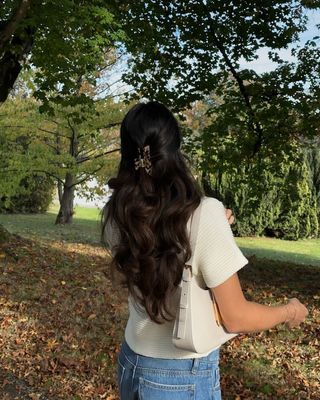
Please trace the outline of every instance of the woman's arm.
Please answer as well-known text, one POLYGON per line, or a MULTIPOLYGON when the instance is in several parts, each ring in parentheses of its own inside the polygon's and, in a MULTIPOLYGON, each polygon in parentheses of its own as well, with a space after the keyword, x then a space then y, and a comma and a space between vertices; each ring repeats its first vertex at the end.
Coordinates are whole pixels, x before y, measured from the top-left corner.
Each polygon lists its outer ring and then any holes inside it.
POLYGON ((219 309, 223 323, 227 331, 237 333, 245 333, 265 330, 273 327, 281 323, 285 322, 291 327, 299 325, 304 319, 308 313, 307 308, 296 299, 291 299, 288 304, 277 306, 268 306, 249 301, 245 299, 237 273, 235 273, 223 283, 216 287, 211 289, 219 309))

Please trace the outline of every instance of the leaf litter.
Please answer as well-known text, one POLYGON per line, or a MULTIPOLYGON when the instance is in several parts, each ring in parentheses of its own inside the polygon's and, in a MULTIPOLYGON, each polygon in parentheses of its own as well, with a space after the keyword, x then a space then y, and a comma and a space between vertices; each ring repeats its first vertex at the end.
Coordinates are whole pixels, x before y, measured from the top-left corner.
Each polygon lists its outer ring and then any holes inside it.
MULTIPOLYGON (((101 247, 84 244, 75 244, 56 241, 48 242, 26 239, 14 234, 10 241, 2 245, 0 263, 0 399, 59 400, 76 400, 99 399, 118 400, 116 384, 116 362, 127 318, 127 292, 111 282, 108 267, 108 253, 101 247)), ((298 297, 309 309, 308 320, 298 329, 289 330, 283 325, 265 332, 248 335, 240 335, 221 348, 221 386, 224 399, 284 399, 315 400, 320 398, 320 327, 319 294, 320 268, 303 266, 256 259, 253 255, 249 264, 239 274, 247 299, 272 305, 282 302, 291 297, 298 297)))

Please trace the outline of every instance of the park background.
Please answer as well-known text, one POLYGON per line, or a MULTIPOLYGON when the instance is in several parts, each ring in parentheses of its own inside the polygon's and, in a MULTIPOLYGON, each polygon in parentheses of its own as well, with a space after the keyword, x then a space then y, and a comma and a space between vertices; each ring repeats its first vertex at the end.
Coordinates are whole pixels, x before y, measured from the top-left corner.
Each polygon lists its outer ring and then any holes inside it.
POLYGON ((194 174, 207 195, 216 197, 233 210, 235 222, 232 228, 238 244, 250 261, 240 274, 246 298, 272 305, 296 296, 309 308, 309 316, 301 328, 290 331, 283 326, 258 334, 240 336, 223 347, 221 354, 221 383, 224 399, 318 399, 320 395, 319 372, 320 224, 320 55, 319 42, 320 6, 319 1, 235 1, 227 2, 199 1, 94 1, 5 0, 0 3, 0 357, 0 399, 116 399, 116 358, 122 338, 127 316, 126 292, 111 283, 108 251, 101 245, 99 211, 108 198, 107 181, 116 174, 119 160, 119 126, 127 110, 138 101, 158 100, 170 107, 179 120, 183 139, 182 149, 189 158, 194 174))

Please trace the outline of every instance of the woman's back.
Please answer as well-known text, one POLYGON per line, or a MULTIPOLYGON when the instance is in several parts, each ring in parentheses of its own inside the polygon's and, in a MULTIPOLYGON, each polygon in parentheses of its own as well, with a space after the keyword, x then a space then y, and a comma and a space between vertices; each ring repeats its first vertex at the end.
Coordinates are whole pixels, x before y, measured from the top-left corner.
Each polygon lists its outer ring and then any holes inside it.
MULTIPOLYGON (((191 256, 193 269, 193 273, 200 287, 211 287, 216 286, 233 274, 248 262, 235 243, 231 230, 226 218, 223 204, 216 199, 204 196, 201 200, 201 211, 196 243, 191 256)), ((125 332, 125 338, 128 344, 135 352, 149 357, 166 358, 187 358, 194 357, 199 358, 210 353, 196 353, 182 350, 175 347, 172 341, 172 336, 174 321, 167 321, 162 324, 158 324, 151 320, 145 309, 129 295, 129 318, 125 332)), ((178 305, 179 297, 179 290, 177 290, 171 300, 171 304, 172 310, 176 310, 178 305)), ((108 241, 111 249, 116 243, 117 234, 112 233, 110 226, 106 234, 109 234, 109 238, 114 238, 114 242, 108 241)), ((187 225, 187 231, 190 238, 190 227, 192 230, 192 216, 190 216, 187 225)))
MULTIPOLYGON (((118 359, 118 382, 121 400, 165 400, 170 399, 217 400, 221 399, 219 380, 219 349, 211 349, 207 355, 174 348, 172 337, 180 284, 185 264, 192 256, 192 271, 200 286, 210 288, 216 301, 224 327, 234 333, 264 330, 284 322, 290 326, 297 326, 307 314, 306 308, 296 299, 291 299, 288 304, 279 306, 265 306, 245 299, 238 277, 236 272, 248 262, 236 244, 222 203, 215 199, 205 196, 202 189, 194 177, 184 155, 180 150, 181 138, 178 122, 166 107, 156 102, 138 104, 129 111, 121 125, 121 159, 117 176, 108 182, 113 192, 103 211, 103 221, 102 237, 112 251, 111 268, 121 274, 129 291, 129 318, 125 332, 125 338, 118 359), (200 204, 201 210, 196 242, 192 248, 189 240, 193 214, 200 204)), ((213 312, 206 318, 214 318, 213 312)))

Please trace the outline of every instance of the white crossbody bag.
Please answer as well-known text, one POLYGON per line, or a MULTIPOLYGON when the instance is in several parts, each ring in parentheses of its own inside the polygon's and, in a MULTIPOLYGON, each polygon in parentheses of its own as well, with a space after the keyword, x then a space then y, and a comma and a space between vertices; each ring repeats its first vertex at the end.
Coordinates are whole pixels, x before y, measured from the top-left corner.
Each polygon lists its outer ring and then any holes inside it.
POLYGON ((201 210, 201 203, 194 212, 192 219, 190 241, 192 252, 191 257, 185 265, 182 280, 180 285, 181 289, 180 299, 174 325, 172 341, 174 345, 178 348, 198 353, 205 353, 218 347, 227 341, 235 337, 237 333, 228 333, 224 328, 222 324, 218 308, 209 288, 203 289, 198 285, 195 277, 192 273, 192 257, 195 248, 201 210))

